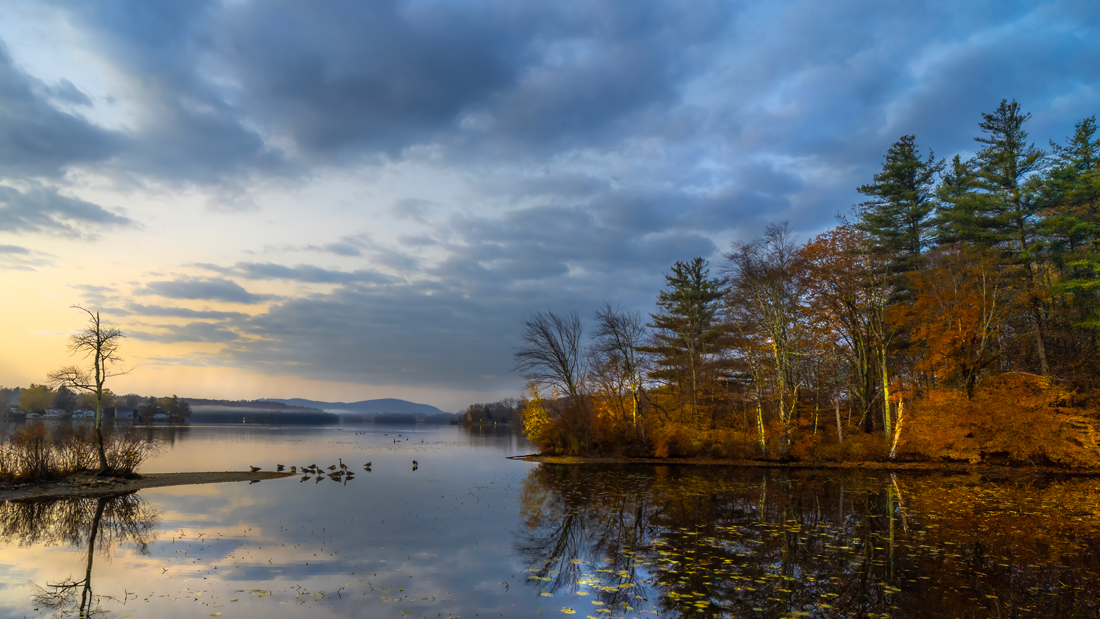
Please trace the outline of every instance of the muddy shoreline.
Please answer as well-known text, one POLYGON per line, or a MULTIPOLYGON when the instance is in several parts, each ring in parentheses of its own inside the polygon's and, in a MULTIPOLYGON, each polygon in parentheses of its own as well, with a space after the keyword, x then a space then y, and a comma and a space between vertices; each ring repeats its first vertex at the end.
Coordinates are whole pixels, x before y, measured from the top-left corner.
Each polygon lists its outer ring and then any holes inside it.
POLYGON ((89 474, 76 475, 57 481, 0 486, 0 501, 13 500, 31 500, 97 497, 131 493, 142 489, 183 485, 234 482, 255 482, 292 476, 291 473, 267 471, 228 471, 218 472, 153 473, 131 477, 99 477, 89 474))

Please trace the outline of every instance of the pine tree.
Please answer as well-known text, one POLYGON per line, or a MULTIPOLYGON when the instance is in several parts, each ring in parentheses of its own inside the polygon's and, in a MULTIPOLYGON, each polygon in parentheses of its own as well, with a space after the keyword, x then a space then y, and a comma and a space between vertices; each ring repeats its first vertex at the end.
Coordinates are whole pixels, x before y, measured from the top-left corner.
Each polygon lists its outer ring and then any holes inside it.
POLYGON ((1076 122, 1074 135, 1063 146, 1051 141, 1052 165, 1041 184, 1040 199, 1044 215, 1040 228, 1056 278, 1049 290, 1056 301, 1052 328, 1058 335, 1061 358, 1070 365, 1077 366, 1074 372, 1085 382, 1094 382, 1098 373, 1100 322, 1100 209, 1100 141, 1095 137, 1097 129, 1095 115, 1076 122))
POLYGON ((1022 127, 1031 115, 1022 113, 1017 102, 1004 100, 993 114, 984 113, 980 128, 986 136, 973 138, 984 146, 975 157, 977 185, 988 197, 986 214, 1001 246, 1010 253, 1016 253, 1019 259, 1026 262, 1032 259, 1027 255, 1035 239, 1035 226, 1038 204, 1035 194, 1035 184, 1026 182, 1030 174, 1042 171, 1047 162, 1046 153, 1027 142, 1028 133, 1022 127))
POLYGON ((638 349, 655 355, 658 368, 650 376, 678 385, 682 398, 688 389, 691 396, 684 398, 685 402, 691 402, 691 418, 698 414, 698 390, 708 366, 708 356, 714 352, 722 334, 717 315, 724 291, 719 279, 709 277, 708 262, 698 257, 688 262, 677 261, 666 276, 666 288, 659 293, 657 304, 662 312, 651 315, 652 321, 648 326, 654 329, 652 345, 638 349))
POLYGON ((871 236, 874 250, 891 257, 890 269, 897 274, 914 270, 922 264, 924 250, 932 244, 933 213, 936 205, 935 186, 936 177, 942 173, 945 165, 944 160, 937 160, 931 152, 923 160, 914 135, 905 135, 892 145, 885 156, 881 172, 873 176, 873 183, 860 186, 857 191, 871 198, 859 205, 857 228, 871 236))
POLYGON ((978 192, 977 179, 972 161, 963 161, 957 154, 952 160, 949 168, 945 173, 936 194, 941 204, 936 219, 936 242, 940 245, 947 245, 959 242, 988 248, 996 243, 996 238, 991 230, 993 224, 986 215, 988 195, 978 192))

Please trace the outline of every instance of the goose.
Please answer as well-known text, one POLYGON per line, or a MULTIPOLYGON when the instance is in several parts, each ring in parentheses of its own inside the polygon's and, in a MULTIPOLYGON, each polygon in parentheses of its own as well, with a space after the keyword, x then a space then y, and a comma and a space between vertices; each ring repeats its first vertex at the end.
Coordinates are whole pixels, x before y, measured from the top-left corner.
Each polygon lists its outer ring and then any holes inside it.
POLYGON ((296 468, 297 470, 297 467, 292 465, 290 469, 290 473, 291 475, 295 475, 297 473, 296 468))
POLYGON ((417 466, 418 464, 419 463, 415 460, 412 461, 414 466, 417 466))
POLYGON ((283 464, 277 464, 277 472, 283 472, 285 467, 284 466, 283 464))
POLYGON ((252 473, 257 472, 261 470, 261 467, 251 466, 250 467, 252 473))
POLYGON ((334 471, 337 468, 336 465, 330 465, 330 466, 326 468, 330 471, 334 471))
POLYGON ((338 458, 339 464, 339 468, 344 471, 346 471, 347 467, 347 466, 342 463, 342 458, 338 458))

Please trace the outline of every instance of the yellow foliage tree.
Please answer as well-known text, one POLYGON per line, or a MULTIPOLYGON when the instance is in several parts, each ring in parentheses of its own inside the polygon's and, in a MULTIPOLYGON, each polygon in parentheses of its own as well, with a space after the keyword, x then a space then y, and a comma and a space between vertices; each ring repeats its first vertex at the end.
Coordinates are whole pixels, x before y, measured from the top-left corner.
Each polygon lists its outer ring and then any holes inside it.
POLYGON ((550 422, 548 411, 543 404, 541 395, 538 386, 533 382, 527 382, 527 400, 522 413, 523 431, 528 440, 536 444, 543 432, 550 422))

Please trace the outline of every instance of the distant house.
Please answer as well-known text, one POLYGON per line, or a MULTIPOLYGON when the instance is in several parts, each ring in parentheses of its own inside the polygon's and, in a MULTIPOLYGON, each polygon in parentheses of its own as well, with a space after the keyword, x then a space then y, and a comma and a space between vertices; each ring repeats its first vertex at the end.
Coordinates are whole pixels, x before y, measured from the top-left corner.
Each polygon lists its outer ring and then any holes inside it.
POLYGON ((134 419, 135 413, 135 409, 131 407, 121 406, 115 406, 114 409, 114 415, 116 419, 134 419))
POLYGON ((170 418, 169 417, 167 413, 155 413, 152 418, 154 420, 161 421, 166 421, 170 418))
POLYGON ((44 417, 61 417, 65 415, 65 411, 61 409, 50 408, 45 411, 44 417))
POLYGON ((75 419, 88 418, 95 418, 95 411, 83 409, 84 410, 77 410, 73 413, 72 417, 75 419))

